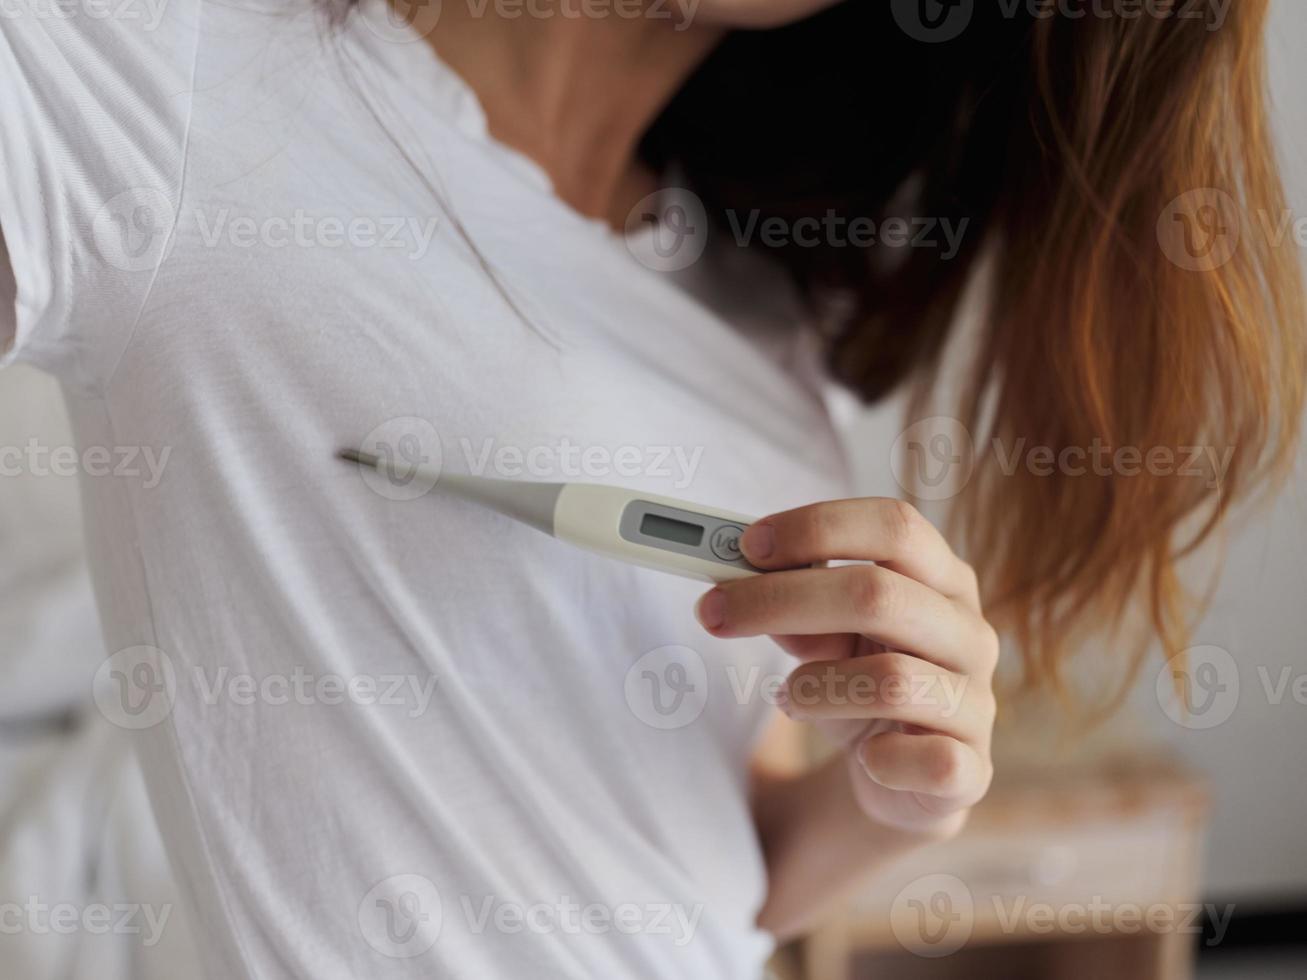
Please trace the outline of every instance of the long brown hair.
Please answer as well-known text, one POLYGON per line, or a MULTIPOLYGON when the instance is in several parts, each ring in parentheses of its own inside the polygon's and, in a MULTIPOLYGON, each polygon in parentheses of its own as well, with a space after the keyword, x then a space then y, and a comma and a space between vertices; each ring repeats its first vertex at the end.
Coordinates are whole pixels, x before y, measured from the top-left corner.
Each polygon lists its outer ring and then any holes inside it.
POLYGON ((1036 16, 1024 5, 977 2, 969 26, 947 43, 927 43, 896 24, 888 4, 846 3, 791 28, 730 36, 666 110, 645 139, 644 154, 657 168, 675 165, 714 215, 753 211, 790 222, 828 214, 945 216, 968 231, 958 251, 908 249, 887 263, 882 250, 790 245, 776 251, 818 309, 844 310, 829 338, 833 373, 869 401, 909 384, 917 414, 936 395, 941 356, 965 288, 983 267, 988 302, 956 413, 979 447, 974 476, 953 502, 952 526, 985 586, 990 617, 1016 640, 1028 684, 1060 686, 1062 664, 1085 640, 1142 617, 1147 627, 1115 639, 1126 647, 1118 694, 1136 674, 1150 639, 1159 638, 1168 656, 1183 650, 1192 613, 1176 573, 1179 562, 1209 537, 1234 504, 1285 471, 1295 447, 1303 398, 1305 313, 1297 251, 1272 233, 1286 210, 1267 126, 1263 40, 1268 0, 1236 0, 1215 19, 1181 17, 1180 3, 1135 16, 1036 16), (1146 464, 1046 473, 1004 466, 1003 453, 1024 445, 1046 447, 1056 459, 1067 449, 1132 447, 1146 464), (1148 471, 1149 451, 1171 452, 1169 472, 1148 471), (1200 232, 1219 240, 1196 252, 1184 238, 1200 232), (1211 450, 1191 464, 1189 447, 1211 450))

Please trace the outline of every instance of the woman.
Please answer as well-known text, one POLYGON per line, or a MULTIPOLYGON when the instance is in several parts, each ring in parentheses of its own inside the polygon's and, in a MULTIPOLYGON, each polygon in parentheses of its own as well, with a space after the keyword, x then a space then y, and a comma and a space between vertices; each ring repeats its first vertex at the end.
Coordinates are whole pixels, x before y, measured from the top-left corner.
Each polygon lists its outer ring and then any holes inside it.
POLYGON ((1168 7, 1142 16, 1049 17, 1020 5, 882 5, 776 0, 574 7, 447 3, 410 9, 183 0, 154 17, 18 16, 3 21, 0 218, 16 289, 8 352, 62 378, 83 449, 85 504, 108 650, 95 695, 110 720, 137 730, 155 804, 211 976, 757 977, 775 938, 799 934, 842 888, 910 848, 956 833, 989 784, 998 624, 1015 638, 1033 682, 1054 681, 1075 641, 1142 608, 1170 651, 1183 645, 1175 562, 1288 455, 1301 401, 1302 308, 1293 255, 1252 234, 1213 258, 1232 220, 1282 207, 1261 104, 1260 32, 1266 3, 1246 2, 1201 22, 1168 7), (985 258, 989 299, 961 415, 981 445, 1234 447, 1218 481, 1105 471, 1043 475, 985 452, 955 511, 979 576, 914 509, 893 500, 850 500, 827 381, 873 399, 907 382, 926 394, 964 284, 985 258), (775 573, 709 590, 591 556, 440 495, 439 470, 518 478, 612 481, 767 517, 743 537, 745 556, 775 573), (740 248, 753 218, 783 231, 832 214, 846 221, 904 216, 966 229, 956 248, 890 248, 780 235, 740 248), (703 259, 671 276, 661 233, 693 231, 694 210, 649 207, 649 195, 673 182, 690 188, 713 225, 703 259), (777 707, 832 734, 844 751, 810 772, 784 765, 789 728, 759 740, 777 707), (332 453, 357 444, 390 455, 389 477, 351 472, 332 453), (91 448, 167 464, 105 473, 91 466, 91 448))

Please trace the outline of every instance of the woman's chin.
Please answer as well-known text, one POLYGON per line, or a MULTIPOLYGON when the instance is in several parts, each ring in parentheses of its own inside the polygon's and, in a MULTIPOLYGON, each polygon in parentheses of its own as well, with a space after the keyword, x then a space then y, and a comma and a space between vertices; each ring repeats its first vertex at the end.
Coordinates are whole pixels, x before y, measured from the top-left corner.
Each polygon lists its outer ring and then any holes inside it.
POLYGON ((840 0, 701 0, 693 14, 696 23, 720 27, 747 29, 762 29, 778 27, 801 20, 822 10, 836 5, 840 0))

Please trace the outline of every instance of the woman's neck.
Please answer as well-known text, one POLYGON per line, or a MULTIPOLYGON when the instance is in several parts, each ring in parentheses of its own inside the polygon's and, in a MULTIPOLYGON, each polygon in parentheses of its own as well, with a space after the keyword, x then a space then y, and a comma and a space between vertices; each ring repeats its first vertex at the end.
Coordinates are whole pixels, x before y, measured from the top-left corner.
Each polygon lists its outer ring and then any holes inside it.
POLYGON ((613 7, 607 17, 531 17, 524 8, 521 16, 510 18, 496 14, 494 0, 484 4, 445 2, 438 26, 427 38, 442 59, 470 85, 485 108, 491 133, 500 141, 529 156, 549 174, 560 197, 581 212, 621 226, 630 207, 652 188, 653 177, 639 167, 635 153, 641 136, 686 79, 719 41, 723 31, 667 19, 618 17, 613 7))

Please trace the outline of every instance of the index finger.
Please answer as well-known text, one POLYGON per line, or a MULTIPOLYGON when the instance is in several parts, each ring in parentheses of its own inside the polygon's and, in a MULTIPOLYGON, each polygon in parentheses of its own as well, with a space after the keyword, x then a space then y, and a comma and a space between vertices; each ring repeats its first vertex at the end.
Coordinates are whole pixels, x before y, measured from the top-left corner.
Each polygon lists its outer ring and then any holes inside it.
POLYGON ((956 556, 941 533, 910 504, 893 498, 859 498, 816 503, 765 517, 747 528, 740 542, 744 555, 753 565, 766 570, 796 568, 822 561, 843 560, 862 560, 875 562, 977 609, 980 603, 975 576, 970 567, 956 556))

